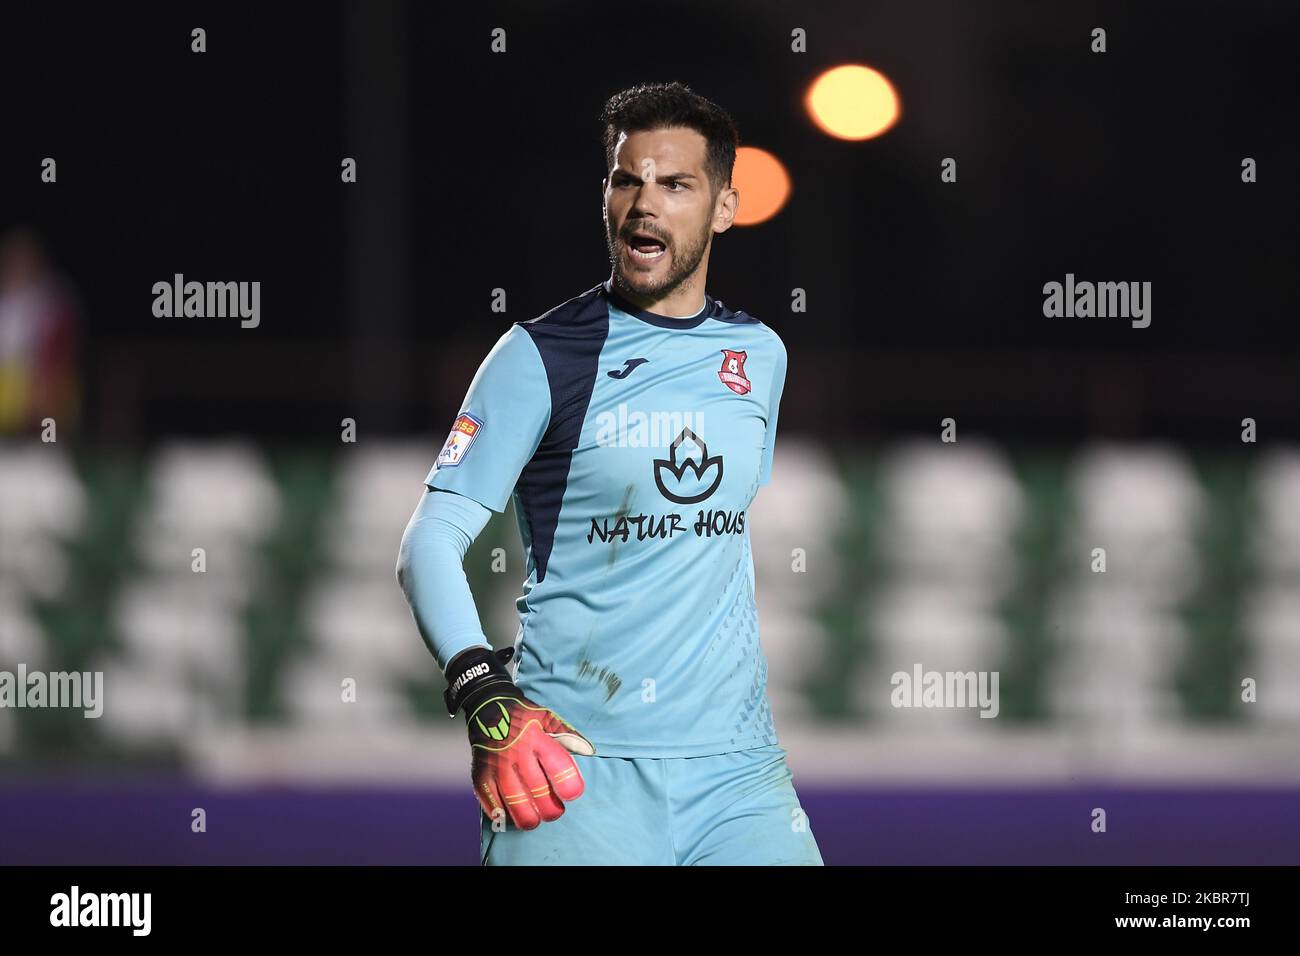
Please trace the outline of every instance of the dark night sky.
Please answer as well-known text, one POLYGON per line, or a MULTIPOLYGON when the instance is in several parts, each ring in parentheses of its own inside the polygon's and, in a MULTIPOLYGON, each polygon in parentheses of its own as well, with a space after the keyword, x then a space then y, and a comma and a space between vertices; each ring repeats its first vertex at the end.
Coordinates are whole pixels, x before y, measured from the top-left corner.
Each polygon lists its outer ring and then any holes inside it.
POLYGON ((1299 367, 1297 75, 1300 17, 1293 4, 968 4, 920 2, 866 10, 855 4, 653 4, 476 4, 463 11, 426 3, 403 8, 403 48, 392 51, 400 83, 401 155, 361 140, 348 101, 362 63, 349 62, 351 20, 336 2, 271 9, 256 4, 6 5, 0 64, 6 92, 0 171, 0 227, 36 226, 84 301, 92 430, 119 382, 133 382, 131 435, 226 429, 284 437, 333 420, 368 379, 356 372, 355 351, 363 339, 399 365, 400 401, 384 430, 442 429, 480 357, 509 322, 534 316, 607 276, 598 191, 604 169, 596 117, 606 96, 637 81, 679 79, 733 111, 744 142, 776 152, 795 181, 791 202, 773 221, 719 237, 712 258, 710 292, 776 327, 791 350, 791 428, 876 435, 934 428, 939 413, 967 414, 1006 438, 1073 438, 1110 431, 1220 441, 1244 413, 1271 418, 1277 432, 1300 435, 1299 367), (848 144, 824 137, 801 113, 802 92, 820 70, 862 61, 890 75, 903 98, 903 121, 879 140, 848 144), (404 255, 400 296, 350 289, 349 229, 359 205, 390 175, 405 183, 403 212, 387 240, 404 255), (202 279, 262 280, 264 322, 255 335, 235 324, 155 319, 150 286, 177 271, 202 279), (1153 282, 1153 326, 1137 331, 1121 320, 1044 319, 1041 286, 1070 272, 1081 279, 1153 282), (337 173, 341 156, 358 156, 360 183, 344 187, 337 173), (38 166, 45 155, 59 159, 59 183, 41 185, 38 166), (504 317, 488 309, 491 289, 507 288, 511 309, 504 317), (809 314, 789 314, 790 289, 807 289, 809 314), (1106 26, 1110 52, 1091 55, 1088 33, 1106 26), (189 52, 189 30, 207 28, 209 53, 189 52), (1259 161, 1259 183, 1240 183, 1241 157, 1259 161), (506 27, 509 53, 489 52, 489 31, 506 27), (957 158, 959 183, 940 183, 939 161, 957 158), (807 29, 810 53, 789 52, 792 28, 807 29), (355 314, 354 301, 372 303, 378 318, 355 314))

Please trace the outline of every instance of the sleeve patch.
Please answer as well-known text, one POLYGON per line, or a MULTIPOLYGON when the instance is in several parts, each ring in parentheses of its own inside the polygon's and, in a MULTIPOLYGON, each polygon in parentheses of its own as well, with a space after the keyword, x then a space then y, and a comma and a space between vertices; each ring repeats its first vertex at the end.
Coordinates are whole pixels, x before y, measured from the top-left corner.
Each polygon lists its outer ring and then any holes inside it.
POLYGON ((454 422, 447 439, 436 461, 436 468, 458 466, 464 458, 483 426, 483 421, 467 413, 461 413, 454 422))

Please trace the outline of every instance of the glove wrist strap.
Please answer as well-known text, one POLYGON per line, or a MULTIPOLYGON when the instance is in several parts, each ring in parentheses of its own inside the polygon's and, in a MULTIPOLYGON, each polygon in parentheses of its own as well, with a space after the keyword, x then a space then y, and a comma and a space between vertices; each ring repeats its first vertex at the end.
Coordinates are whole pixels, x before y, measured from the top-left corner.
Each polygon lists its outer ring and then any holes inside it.
POLYGON ((514 654, 514 647, 507 647, 496 651, 481 647, 474 647, 460 653, 449 662, 446 673, 448 685, 443 697, 451 719, 463 708, 468 716, 473 706, 485 696, 485 692, 498 692, 517 689, 505 665, 511 660, 514 654))

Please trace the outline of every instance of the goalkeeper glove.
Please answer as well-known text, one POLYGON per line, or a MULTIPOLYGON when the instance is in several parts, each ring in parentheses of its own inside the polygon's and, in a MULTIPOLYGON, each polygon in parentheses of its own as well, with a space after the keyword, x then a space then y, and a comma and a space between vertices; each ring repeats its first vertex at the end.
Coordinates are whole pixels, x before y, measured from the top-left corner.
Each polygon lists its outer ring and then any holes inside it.
POLYGON ((593 745, 555 712, 528 699, 513 682, 504 665, 513 657, 514 647, 495 651, 477 646, 458 654, 447 667, 448 685, 444 698, 451 718, 464 709, 473 758, 471 774, 476 795, 487 817, 495 820, 503 807, 518 828, 530 831, 545 821, 552 821, 564 814, 564 801, 575 800, 585 790, 582 776, 570 753, 590 756, 596 753, 593 745))

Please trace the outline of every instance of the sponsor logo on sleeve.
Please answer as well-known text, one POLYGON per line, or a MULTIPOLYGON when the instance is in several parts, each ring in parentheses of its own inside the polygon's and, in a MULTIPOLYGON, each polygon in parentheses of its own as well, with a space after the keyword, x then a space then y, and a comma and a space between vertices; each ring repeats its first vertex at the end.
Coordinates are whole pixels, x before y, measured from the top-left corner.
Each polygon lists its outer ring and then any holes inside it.
POLYGON ((436 466, 440 468, 460 465, 484 424, 482 420, 468 413, 461 413, 454 422, 447 439, 436 461, 436 466))

